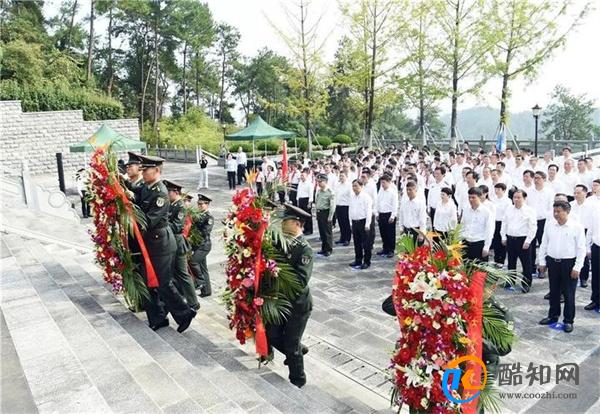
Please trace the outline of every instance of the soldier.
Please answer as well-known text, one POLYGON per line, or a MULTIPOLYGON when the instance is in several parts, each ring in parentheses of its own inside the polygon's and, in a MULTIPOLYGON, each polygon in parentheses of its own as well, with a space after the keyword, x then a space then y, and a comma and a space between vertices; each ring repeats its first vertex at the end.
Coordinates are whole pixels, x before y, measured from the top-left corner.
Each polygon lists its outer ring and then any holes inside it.
POLYGON ((268 325, 266 328, 269 347, 273 347, 285 354, 286 358, 284 363, 288 365, 290 382, 300 388, 306 384, 306 376, 304 371, 303 354, 308 351, 301 343, 301 339, 313 307, 312 300, 308 285, 312 273, 313 261, 313 250, 303 236, 303 223, 311 218, 309 214, 297 207, 285 203, 285 211, 282 221, 282 231, 291 238, 288 245, 287 258, 303 288, 302 292, 292 301, 292 310, 286 321, 280 325, 268 325))
POLYGON ((211 284, 207 266, 206 258, 211 249, 211 240, 210 236, 214 225, 214 219, 209 210, 209 205, 212 200, 208 197, 198 193, 198 208, 204 214, 193 224, 197 229, 201 237, 201 244, 196 246, 191 246, 194 252, 190 262, 191 269, 196 279, 196 288, 201 290, 200 297, 206 297, 212 294, 211 284))
POLYGON ((144 185, 144 181, 142 175, 140 167, 141 167, 141 161, 137 154, 128 151, 129 159, 125 166, 127 177, 130 184, 130 189, 135 192, 135 189, 140 189, 144 185))
MULTIPOLYGON (((150 297, 145 306, 150 328, 156 330, 169 325, 168 312, 170 312, 178 325, 178 332, 182 332, 188 328, 196 313, 185 301, 175 287, 171 279, 177 246, 174 235, 168 224, 168 215, 169 207, 167 190, 161 179, 161 171, 164 160, 158 157, 137 155, 141 162, 142 173, 145 184, 137 191, 136 203, 140 208, 145 217, 146 227, 143 233, 143 238, 159 283, 159 288, 149 290, 150 297)), ((147 275, 147 269, 143 269, 143 274, 147 275)))
POLYGON ((315 206, 317 214, 317 219, 320 237, 322 242, 321 250, 317 254, 326 257, 330 256, 333 250, 332 222, 335 211, 335 194, 328 186, 328 178, 326 174, 318 174, 317 179, 318 189, 315 198, 315 206))
POLYGON ((172 181, 164 179, 163 182, 167 188, 170 202, 169 213, 169 225, 175 236, 177 249, 174 261, 173 277, 173 281, 180 294, 184 296, 189 306, 197 311, 200 307, 195 291, 191 276, 188 272, 187 259, 187 255, 191 249, 188 242, 183 235, 185 223, 185 217, 184 202, 181 194, 182 186, 172 181))

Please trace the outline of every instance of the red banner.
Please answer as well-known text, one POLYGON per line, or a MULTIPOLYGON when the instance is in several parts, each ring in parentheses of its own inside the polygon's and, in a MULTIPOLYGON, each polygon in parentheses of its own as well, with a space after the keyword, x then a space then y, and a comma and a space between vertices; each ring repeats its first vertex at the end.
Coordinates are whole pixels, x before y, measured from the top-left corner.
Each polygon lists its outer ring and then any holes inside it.
MULTIPOLYGON (((472 345, 473 355, 482 360, 483 310, 483 297, 486 274, 482 272, 475 272, 472 276, 471 280, 472 304, 472 317, 469 322, 468 329, 468 337, 472 345)), ((469 368, 473 374, 470 383, 475 388, 481 386, 481 378, 482 372, 480 364, 469 362, 467 364, 467 373, 469 368)), ((465 414, 477 414, 478 396, 471 401, 462 405, 462 412, 465 414)), ((466 390, 463 399, 466 399, 478 392, 477 390, 466 390)))
POLYGON ((283 140, 282 162, 282 181, 287 183, 288 179, 288 164, 287 149, 287 145, 285 140, 283 140))
POLYGON ((182 232, 183 237, 187 239, 193 223, 192 220, 192 219, 188 213, 185 218, 184 226, 182 232))

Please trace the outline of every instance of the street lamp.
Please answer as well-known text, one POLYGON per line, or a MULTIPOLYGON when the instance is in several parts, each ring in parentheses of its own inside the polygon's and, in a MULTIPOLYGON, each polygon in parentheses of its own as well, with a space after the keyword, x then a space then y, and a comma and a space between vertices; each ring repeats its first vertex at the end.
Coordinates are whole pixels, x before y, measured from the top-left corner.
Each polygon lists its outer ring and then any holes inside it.
POLYGON ((538 121, 541 111, 542 108, 537 104, 535 106, 530 109, 532 109, 532 113, 535 120, 535 140, 534 153, 537 158, 538 154, 538 121))

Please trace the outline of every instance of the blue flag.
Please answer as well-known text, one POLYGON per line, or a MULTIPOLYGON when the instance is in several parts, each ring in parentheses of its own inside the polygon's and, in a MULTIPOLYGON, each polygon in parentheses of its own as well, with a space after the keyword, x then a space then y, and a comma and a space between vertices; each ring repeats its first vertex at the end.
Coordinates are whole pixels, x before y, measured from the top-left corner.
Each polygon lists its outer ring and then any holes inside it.
POLYGON ((499 152, 504 152, 506 149, 506 132, 504 124, 501 124, 498 132, 496 146, 496 151, 499 152))

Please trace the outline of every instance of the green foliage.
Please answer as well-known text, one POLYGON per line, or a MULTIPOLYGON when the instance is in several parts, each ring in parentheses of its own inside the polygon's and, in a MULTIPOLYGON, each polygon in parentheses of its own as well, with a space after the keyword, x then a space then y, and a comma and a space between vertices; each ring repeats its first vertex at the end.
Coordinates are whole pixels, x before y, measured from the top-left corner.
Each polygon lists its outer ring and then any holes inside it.
POLYGON ((351 144, 353 140, 352 139, 350 136, 343 134, 337 134, 332 140, 333 143, 347 145, 351 144))
POLYGON ((160 129, 160 143, 157 135, 152 129, 149 124, 144 125, 142 133, 143 138, 149 145, 156 146, 156 145, 183 148, 193 148, 200 146, 207 151, 218 155, 220 146, 223 142, 223 129, 217 122, 211 119, 198 108, 194 107, 186 114, 177 118, 173 117, 163 117, 160 121, 158 125, 160 129))
POLYGON ((585 94, 581 95, 574 95, 564 86, 559 85, 554 88, 552 95, 553 101, 543 113, 542 130, 547 137, 551 137, 560 140, 587 140, 594 134, 594 127, 592 117, 595 109, 593 100, 587 98, 585 94))
POLYGON ((297 139, 292 139, 288 141, 288 147, 291 148, 296 148, 300 152, 306 152, 308 148, 308 142, 306 138, 295 138, 297 139))
POLYGON ((326 136, 319 136, 315 139, 314 143, 320 146, 324 149, 328 148, 332 143, 332 139, 326 136))
POLYGON ((9 43, 2 45, 2 64, 1 79, 13 79, 17 82, 22 83, 32 83, 39 82, 43 75, 44 59, 40 44, 28 44, 21 40, 16 40, 9 43))
POLYGON ((1 80, 0 85, 0 100, 22 100, 23 111, 41 111, 72 110, 81 109, 85 120, 97 120, 121 118, 123 114, 123 107, 120 102, 89 89, 72 89, 66 86, 55 85, 50 83, 38 85, 34 84, 20 85, 14 80, 1 80))

